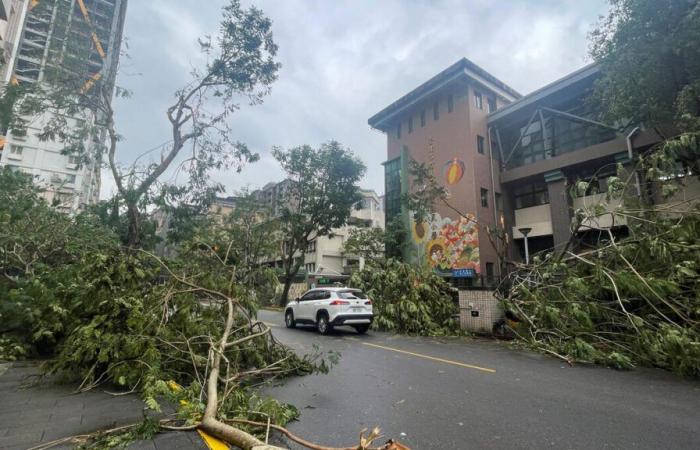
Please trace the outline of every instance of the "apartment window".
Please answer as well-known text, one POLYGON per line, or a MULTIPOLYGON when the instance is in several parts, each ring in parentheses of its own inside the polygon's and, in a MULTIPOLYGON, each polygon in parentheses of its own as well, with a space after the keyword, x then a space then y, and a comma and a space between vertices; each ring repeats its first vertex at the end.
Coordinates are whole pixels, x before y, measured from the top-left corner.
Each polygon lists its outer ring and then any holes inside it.
POLYGON ((480 193, 481 206, 487 208, 488 206, 488 190, 483 188, 481 188, 480 193))
POLYGON ((24 153, 23 152, 24 148, 22 146, 12 145, 10 148, 10 154, 20 156, 24 153))
POLYGON ((307 247, 306 252, 310 253, 314 253, 316 250, 316 240, 314 240, 312 241, 307 243, 307 247))
POLYGON ((475 107, 480 110, 484 109, 483 108, 483 100, 482 95, 480 92, 476 91, 474 91, 474 95, 475 107))
POLYGON ((496 209, 498 212, 502 212, 503 211, 503 207, 502 194, 500 193, 496 193, 495 195, 496 209))
POLYGON ((497 110, 497 106, 496 99, 493 97, 489 97, 487 100, 488 105, 488 109, 489 113, 495 112, 497 110))
POLYGON ((436 102, 433 107, 433 117, 435 121, 439 120, 439 103, 436 102))
POLYGON ((485 152, 485 140, 483 136, 479 135, 477 135, 477 150, 479 154, 484 154, 485 152))
POLYGON ((400 122, 397 126, 396 135, 397 139, 400 139, 401 137, 401 124, 400 122))
POLYGON ((549 203, 548 190, 546 183, 534 183, 519 187, 514 189, 515 205, 515 209, 527 208, 534 206, 547 204, 549 203))
POLYGON ((426 117, 425 110, 422 110, 420 114, 420 126, 423 127, 426 125, 426 117))
POLYGON ((413 118, 409 118, 408 123, 408 132, 409 134, 413 132, 413 118))
POLYGON ((70 175, 66 175, 65 180, 67 184, 74 184, 76 180, 76 175, 72 174, 68 174, 70 175))
POLYGON ((454 97, 451 93, 448 97, 447 101, 448 107, 448 113, 449 113, 453 112, 454 108, 454 97))
POLYGON ((305 265, 305 266, 307 273, 315 273, 315 263, 309 263, 305 265))

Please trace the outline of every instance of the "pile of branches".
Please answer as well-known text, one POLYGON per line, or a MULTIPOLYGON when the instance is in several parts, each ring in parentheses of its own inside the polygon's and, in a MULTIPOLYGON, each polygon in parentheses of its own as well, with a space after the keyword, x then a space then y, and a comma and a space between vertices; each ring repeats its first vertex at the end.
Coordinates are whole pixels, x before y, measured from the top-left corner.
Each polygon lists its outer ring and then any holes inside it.
POLYGON ((350 281, 350 286, 361 289, 373 300, 373 308, 375 316, 373 327, 379 330, 410 334, 433 335, 442 335, 458 333, 459 327, 457 316, 459 312, 458 306, 453 299, 451 287, 440 277, 428 269, 390 259, 354 273, 350 281))
MULTIPOLYGON (((693 199, 677 205, 672 209, 645 204, 634 192, 634 171, 630 177, 610 179, 608 196, 624 195, 623 203, 613 212, 616 218, 625 217, 629 234, 625 236, 616 235, 610 230, 600 230, 599 240, 594 248, 581 251, 570 244, 563 252, 550 254, 512 274, 504 298, 506 307, 519 315, 521 320, 513 332, 532 346, 570 362, 596 363, 623 369, 639 366, 661 367, 688 377, 700 378, 700 241, 700 209, 692 204, 693 199)), ((661 193, 672 194, 678 191, 678 180, 693 181, 694 175, 687 173, 685 178, 672 178, 663 166, 675 144, 671 142, 655 153, 643 158, 637 171, 643 175, 642 194, 653 184, 661 193)), ((603 211, 599 204, 577 212, 577 227, 587 219, 599 217, 603 211)))

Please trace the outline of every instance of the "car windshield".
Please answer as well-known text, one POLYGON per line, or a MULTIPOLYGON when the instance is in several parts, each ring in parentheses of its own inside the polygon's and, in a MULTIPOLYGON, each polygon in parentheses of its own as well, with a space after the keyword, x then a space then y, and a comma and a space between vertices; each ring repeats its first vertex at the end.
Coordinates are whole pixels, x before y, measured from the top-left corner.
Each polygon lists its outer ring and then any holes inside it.
POLYGON ((338 293, 338 297, 342 299, 365 299, 368 297, 361 291, 350 290, 346 291, 339 291, 338 293))

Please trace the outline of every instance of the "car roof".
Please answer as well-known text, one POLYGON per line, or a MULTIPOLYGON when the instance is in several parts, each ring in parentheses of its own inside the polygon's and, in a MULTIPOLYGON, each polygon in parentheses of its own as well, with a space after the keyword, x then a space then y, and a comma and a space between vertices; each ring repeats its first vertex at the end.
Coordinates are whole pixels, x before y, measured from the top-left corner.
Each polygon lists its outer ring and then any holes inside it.
POLYGON ((337 287, 316 287, 318 288, 313 288, 308 290, 307 292, 312 291, 324 290, 327 291, 360 291, 362 290, 357 288, 337 287))

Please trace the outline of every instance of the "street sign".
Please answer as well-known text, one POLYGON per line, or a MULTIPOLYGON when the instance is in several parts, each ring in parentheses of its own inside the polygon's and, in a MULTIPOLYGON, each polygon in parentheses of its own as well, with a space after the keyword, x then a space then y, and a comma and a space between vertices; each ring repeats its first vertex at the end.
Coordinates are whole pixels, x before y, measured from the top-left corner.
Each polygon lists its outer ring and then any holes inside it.
POLYGON ((473 278, 477 275, 476 274, 474 269, 469 269, 466 268, 462 269, 452 269, 452 276, 455 278, 473 278))

